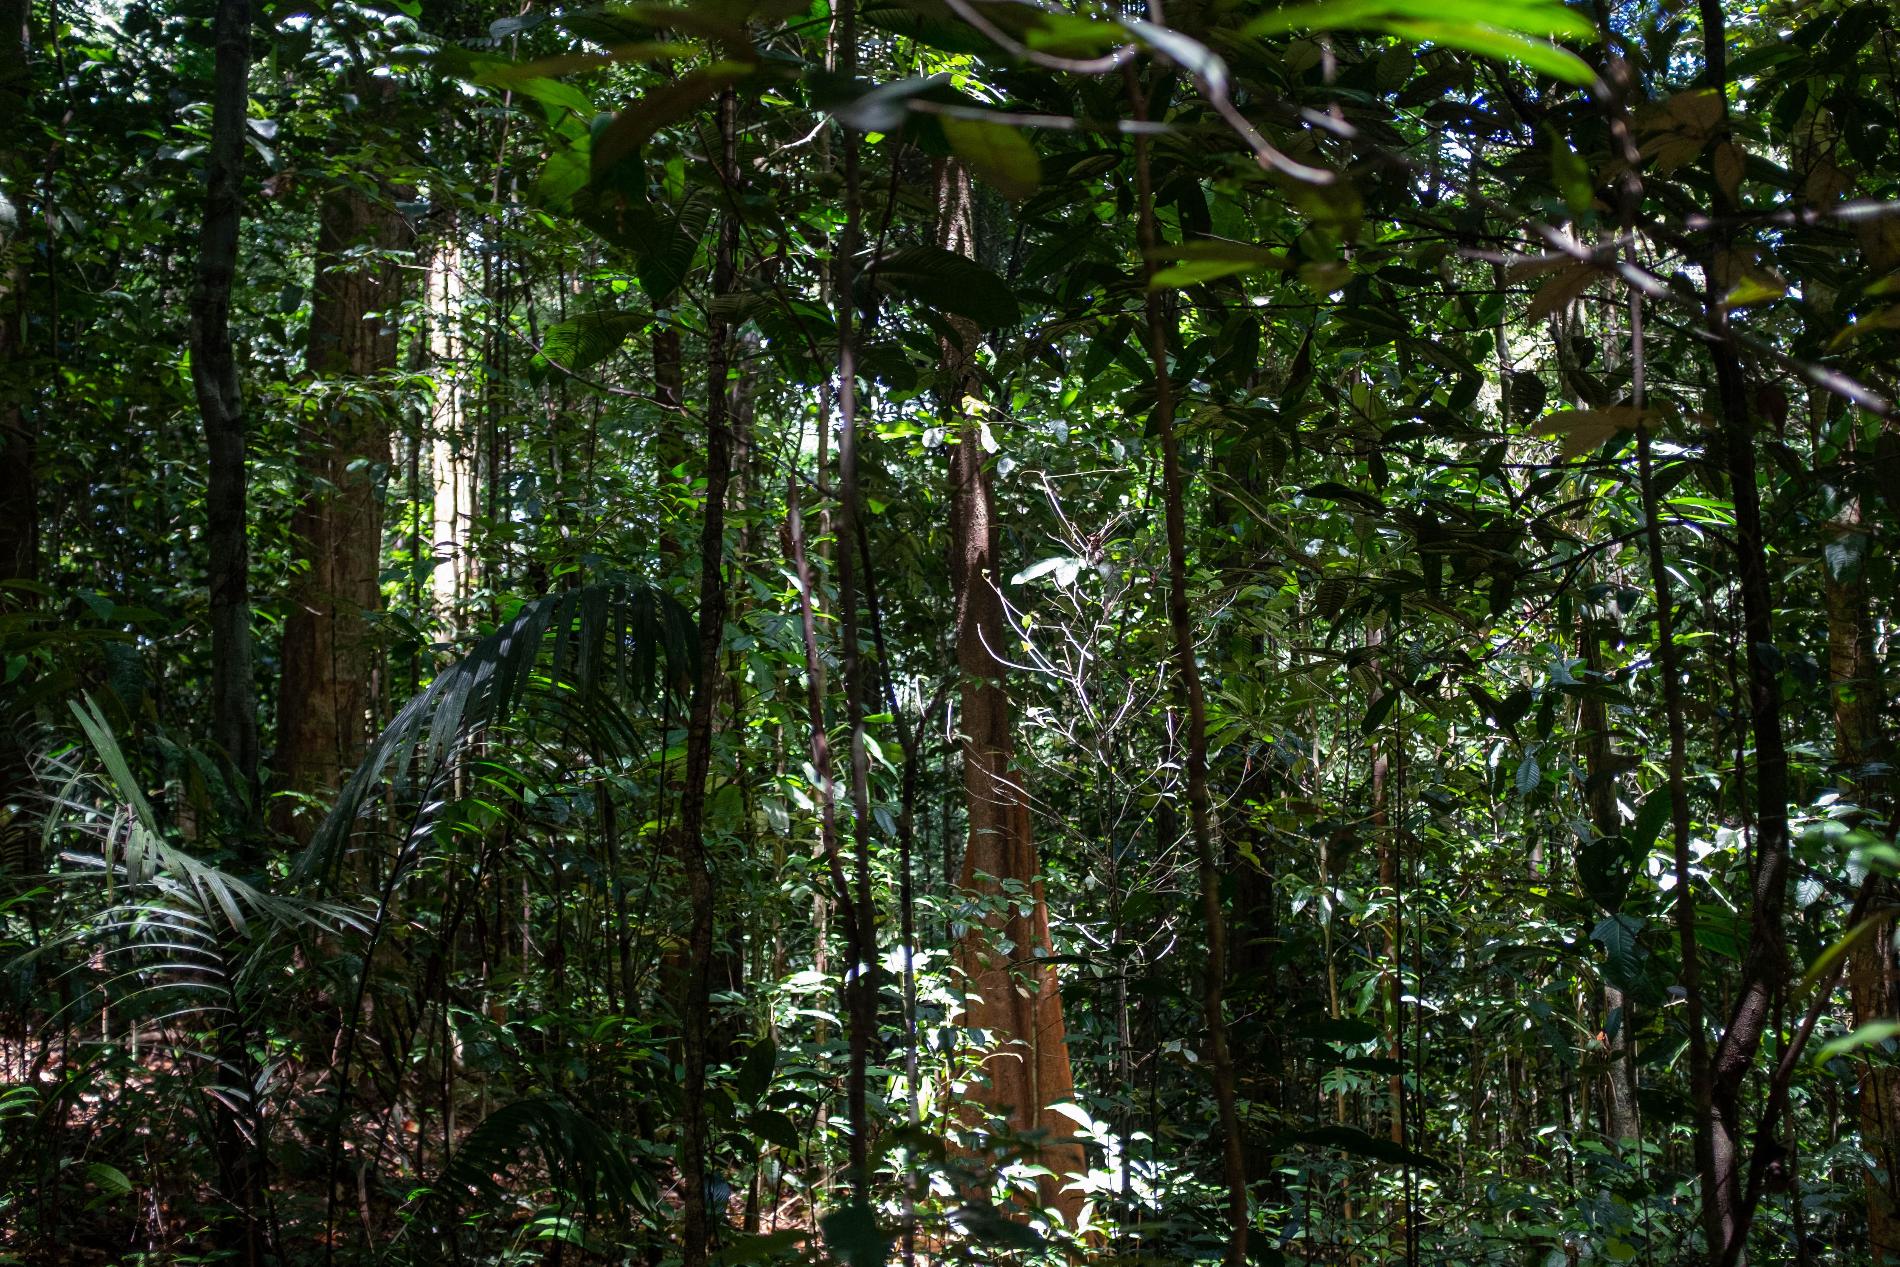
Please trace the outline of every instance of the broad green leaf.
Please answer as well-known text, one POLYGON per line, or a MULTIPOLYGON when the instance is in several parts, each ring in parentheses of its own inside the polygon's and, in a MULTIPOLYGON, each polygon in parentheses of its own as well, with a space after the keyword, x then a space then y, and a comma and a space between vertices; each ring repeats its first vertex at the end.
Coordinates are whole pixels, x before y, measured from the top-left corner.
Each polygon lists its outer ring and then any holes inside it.
POLYGON ((869 1206, 856 1202, 833 1209, 820 1218, 820 1226, 834 1257, 848 1267, 885 1267, 893 1238, 879 1226, 874 1210, 869 1206))
POLYGON ((963 317, 987 330, 1013 325, 1019 318, 1017 299, 1000 277, 975 261, 941 247, 920 245, 901 248, 878 259, 865 273, 867 281, 879 291, 907 299, 949 315, 963 317))
POLYGON ((1868 1023, 1847 1034, 1837 1037, 1822 1045, 1814 1054, 1813 1065, 1820 1066, 1826 1064, 1831 1059, 1900 1037, 1900 1019, 1883 1019, 1868 1023))
POLYGON ((1274 36, 1297 30, 1379 30, 1419 44, 1427 42, 1517 62, 1565 82, 1586 86, 1595 82, 1595 73, 1582 59, 1541 37, 1595 39, 1596 29, 1586 18, 1554 0, 1449 0, 1344 0, 1338 3, 1300 4, 1274 10, 1243 26, 1242 34, 1252 37, 1274 36))
POLYGON ((1389 1164, 1436 1171, 1444 1170, 1443 1163, 1428 1155, 1385 1138, 1372 1135, 1355 1127, 1343 1125, 1329 1125, 1300 1132, 1291 1137, 1291 1141, 1304 1145, 1337 1149, 1350 1155, 1389 1164))
POLYGON ((1900 907, 1888 907, 1876 911, 1819 954, 1802 976, 1798 989, 1804 992, 1818 984, 1840 960, 1857 946, 1892 921, 1900 911, 1900 907))
POLYGON ((627 340, 650 324, 651 315, 641 312, 595 312, 573 317, 548 329, 534 363, 543 369, 551 368, 573 374, 581 374, 614 355, 627 340))
POLYGON ((1390 21, 1423 20, 1489 26, 1498 30, 1557 37, 1593 39, 1597 33, 1593 22, 1556 0, 1338 0, 1278 7, 1249 22, 1241 31, 1246 36, 1269 36, 1300 30, 1381 28, 1390 21))
POLYGON ((85 1171, 87 1180, 100 1189, 103 1194, 110 1197, 121 1197, 133 1193, 134 1186, 130 1178, 119 1168, 103 1162, 94 1162, 86 1164, 85 1171))
POLYGON ((1041 161, 1021 129, 1003 123, 944 114, 940 120, 943 133, 956 153, 974 172, 1007 198, 1020 200, 1035 192, 1041 181, 1041 161))
POLYGON ((1232 275, 1266 269, 1283 270, 1291 266, 1287 253, 1245 243, 1198 239, 1174 246, 1159 248, 1154 254, 1157 261, 1165 259, 1179 261, 1155 272, 1148 283, 1151 289, 1178 288, 1201 283, 1232 275))

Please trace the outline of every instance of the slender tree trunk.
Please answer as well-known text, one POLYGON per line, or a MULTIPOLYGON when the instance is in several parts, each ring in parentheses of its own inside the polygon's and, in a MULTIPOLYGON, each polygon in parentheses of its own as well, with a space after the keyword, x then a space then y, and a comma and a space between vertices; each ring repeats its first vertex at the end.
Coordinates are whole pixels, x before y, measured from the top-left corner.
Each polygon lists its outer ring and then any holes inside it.
MULTIPOLYGON (((1251 1217, 1232 1056, 1229 1045, 1223 999, 1226 975, 1226 932, 1208 783, 1205 703, 1187 591, 1184 490, 1168 356, 1166 317, 1160 293, 1150 288, 1145 306, 1148 349, 1155 376, 1156 398, 1153 419, 1162 449, 1164 506, 1169 570, 1168 612, 1173 638, 1177 688, 1186 712, 1186 775, 1191 833, 1198 865, 1201 910, 1207 949, 1202 1001, 1227 1192, 1228 1238, 1224 1257, 1229 1267, 1242 1267, 1246 1263, 1251 1217)), ((1145 132, 1135 140, 1139 206, 1138 237, 1151 274, 1159 243, 1149 162, 1150 142, 1145 132)), ((1131 62, 1125 73, 1138 119, 1147 119, 1147 104, 1131 62)))
MULTIPOLYGON (((1736 1000, 1711 1065, 1711 1160, 1715 1185, 1716 1258, 1725 1267, 1744 1261, 1751 1212, 1743 1190, 1744 1085, 1785 984, 1787 961, 1783 924, 1789 863, 1788 762, 1781 727, 1782 699, 1774 637, 1772 588, 1763 529, 1755 445, 1755 427, 1743 371, 1728 324, 1719 264, 1731 245, 1725 219, 1734 210, 1719 178, 1712 182, 1715 217, 1707 273, 1706 310, 1716 382, 1715 410, 1735 514, 1735 538, 1751 732, 1755 751, 1753 812, 1755 825, 1748 938, 1736 1000)), ((1723 120, 1713 140, 1718 145, 1727 139, 1725 20, 1719 0, 1701 0, 1699 10, 1704 29, 1705 81, 1723 103, 1723 120)))
MULTIPOLYGON (((0 142, 0 195, 12 207, 12 223, 0 224, 0 372, 5 374, 0 383, 0 581, 36 578, 39 526, 36 478, 37 422, 26 406, 32 378, 28 369, 28 247, 24 239, 33 169, 28 155, 14 145, 0 142)), ((0 104, 9 119, 23 120, 29 112, 34 87, 27 52, 31 0, 0 0, 0 104)), ((0 595, 0 604, 18 601, 18 595, 0 595)))
MULTIPOLYGON (((38 579, 39 529, 37 470, 38 421, 28 402, 33 389, 28 332, 29 249, 24 239, 32 167, 27 154, 8 141, 0 141, 0 194, 13 210, 12 224, 0 224, 0 583, 38 579)), ((37 874, 37 829, 30 824, 32 769, 23 736, 26 720, 10 705, 0 710, 0 867, 19 859, 16 875, 37 874)), ((13 121, 27 119, 34 87, 27 52, 30 0, 0 0, 0 112, 13 121)), ((30 604, 27 594, 0 587, 0 613, 30 604)))
MULTIPOLYGON (((209 449, 207 501, 211 621, 213 738, 234 768, 251 809, 257 806, 258 747, 250 622, 244 408, 229 322, 242 216, 241 183, 247 110, 251 12, 249 0, 219 0, 214 17, 215 58, 210 142, 206 152, 207 190, 190 332, 194 384, 209 449)), ((219 1093, 210 1099, 211 1130, 221 1186, 237 1214, 221 1239, 242 1263, 253 1266, 271 1257, 262 1116, 258 1102, 256 1070, 240 1015, 222 1021, 216 1067, 219 1093)), ((262 857, 247 832, 245 853, 252 864, 262 857)))
MULTIPOLYGON (((847 1099, 852 1131, 850 1149, 854 1194, 859 1203, 869 1204, 871 1180, 868 1093, 869 1054, 876 1028, 878 998, 875 914, 871 875, 873 833, 869 797, 865 715, 869 683, 860 649, 856 538, 860 496, 857 473, 857 358, 854 287, 857 253, 861 245, 859 152, 862 138, 847 127, 842 135, 843 223, 834 259, 833 296, 838 336, 839 477, 836 566, 838 574, 842 673, 850 737, 849 784, 855 844, 850 902, 855 950, 847 996, 851 1022, 847 1099)), ((848 78, 856 72, 856 0, 843 0, 834 10, 839 73, 848 78)))
POLYGON ((427 269, 428 357, 437 385, 428 439, 431 516, 431 590, 436 616, 458 633, 464 623, 462 607, 469 593, 473 562, 471 526, 475 516, 476 483, 474 469, 475 436, 470 432, 468 398, 462 382, 466 343, 461 324, 465 292, 460 252, 451 230, 433 247, 427 269))
POLYGON ((207 497, 212 675, 212 728, 214 741, 230 761, 254 809, 258 792, 259 762, 248 565, 245 411, 230 327, 231 294, 237 269, 242 208, 242 166, 248 95, 250 0, 220 0, 214 20, 215 61, 211 137, 206 153, 207 193, 190 330, 194 386, 209 447, 207 497))
MULTIPOLYGON (((1592 830, 1599 839, 1619 836, 1622 830, 1616 790, 1617 762, 1611 739, 1606 708, 1601 698, 1593 694, 1582 695, 1579 708, 1585 755, 1586 797, 1592 830)), ((1621 1143, 1634 1144, 1639 1137, 1630 1001, 1622 990, 1606 981, 1604 988, 1605 1011, 1614 1016, 1615 1032, 1607 1035, 1608 1068, 1607 1072, 1610 1133, 1621 1143)), ((1604 667, 1600 634, 1594 619, 1587 611, 1579 616, 1580 651, 1594 681, 1601 681, 1604 667)))
MULTIPOLYGON (((406 226, 394 207, 351 184, 327 191, 321 204, 307 364, 319 387, 305 425, 297 466, 305 490, 291 522, 298 555, 283 636, 276 771, 283 791, 308 795, 331 791, 362 756, 366 744, 374 653, 366 615, 379 607, 382 530, 379 489, 390 452, 389 417, 368 380, 397 366, 396 311, 400 294, 400 272, 390 255, 406 244, 406 226)), ((272 816, 279 830, 303 839, 314 826, 315 816, 301 813, 289 798, 279 800, 272 816)))
MULTIPOLYGON (((1381 982, 1388 1019, 1387 1057, 1397 1063, 1401 1058, 1404 1019, 1403 1006, 1399 850, 1397 836, 1392 826, 1389 802, 1390 768, 1386 737, 1382 728, 1372 735, 1370 745, 1370 826, 1378 839, 1379 888, 1394 905, 1390 916, 1379 923, 1383 944, 1381 982)), ((1394 1071, 1388 1078, 1388 1129, 1391 1142, 1403 1146, 1405 1139, 1403 1074, 1394 1071)), ((1383 643, 1384 627, 1367 630, 1366 647, 1373 651, 1383 643)), ((1369 663, 1373 674, 1382 675, 1381 661, 1376 658, 1369 663)), ((1374 689, 1378 694, 1390 688, 1381 680, 1374 689)))
MULTIPOLYGON (((982 416, 963 402, 979 399, 973 361, 979 332, 967 323, 955 323, 958 339, 942 343, 947 378, 944 406, 956 429, 951 459, 951 558, 964 792, 969 831, 958 884, 978 899, 995 899, 1011 881, 1026 887, 1032 898, 1026 913, 1019 904, 968 931, 956 947, 956 962, 966 981, 963 1024, 989 1033, 980 1103, 1020 1132, 1044 1130, 1048 1140, 1037 1159, 1055 1173, 1040 1182, 1043 1204, 1060 1210, 1072 1228, 1081 1208, 1080 1194, 1065 1191, 1066 1174, 1084 1169, 1070 1119, 1047 1106, 1073 1099, 1074 1087, 1057 972, 1046 958, 1051 950, 1048 915, 1025 791, 1014 766, 1013 713, 1002 656, 1009 634, 999 587, 997 518, 982 416)), ((961 163, 945 162, 938 173, 939 241, 948 250, 976 256, 971 177, 961 163)))
MULTIPOLYGON (((685 869, 692 906, 686 996, 683 1001, 685 1078, 680 1148, 685 1220, 683 1258, 686 1267, 704 1267, 713 1221, 724 1219, 708 1208, 707 1137, 705 1090, 716 893, 705 840, 704 816, 712 754, 714 705, 722 682, 720 657, 727 606, 724 577, 726 499, 732 475, 731 384, 728 380, 732 344, 729 323, 715 315, 709 330, 706 424, 707 478, 700 541, 700 585, 698 605, 699 667, 688 718, 683 793, 677 824, 677 855, 685 869)), ((723 295, 733 287, 739 223, 730 211, 721 215, 714 265, 714 293, 723 295)), ((735 181, 736 98, 729 88, 722 96, 719 109, 725 179, 735 181)))
MULTIPOLYGON (((1881 771, 1889 755, 1879 716, 1884 698, 1866 582, 1859 563, 1837 568, 1830 562, 1823 578, 1828 625, 1829 669, 1836 738, 1836 759, 1875 831, 1885 829, 1890 812, 1887 779, 1881 771)), ((1859 1076, 1859 1120, 1862 1149, 1873 1157, 1876 1166, 1866 1172, 1867 1224, 1870 1257, 1877 1266, 1900 1262, 1900 1071, 1871 1059, 1861 1065, 1859 1076)), ((1856 1026, 1900 1015, 1900 975, 1892 922, 1882 922, 1851 951, 1848 976, 1856 1026)), ((1849 505, 1835 526, 1843 536, 1862 532, 1858 503, 1849 505)), ((1887 905, 1893 900, 1891 883, 1880 883, 1875 905, 1887 905)))

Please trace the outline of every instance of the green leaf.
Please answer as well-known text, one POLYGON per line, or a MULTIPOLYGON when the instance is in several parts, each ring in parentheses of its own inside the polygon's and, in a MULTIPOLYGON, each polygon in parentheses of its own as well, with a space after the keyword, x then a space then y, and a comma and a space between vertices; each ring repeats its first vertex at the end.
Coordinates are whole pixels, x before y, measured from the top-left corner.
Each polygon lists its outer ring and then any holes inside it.
POLYGON ((580 375, 615 354, 626 340, 646 327, 651 321, 650 314, 634 312, 598 312, 579 315, 549 328, 532 363, 542 370, 550 368, 580 375))
POLYGON ((1900 907, 1886 907, 1869 916, 1819 954, 1802 976, 1798 989, 1803 992, 1814 987, 1825 977, 1834 964, 1858 945, 1894 919, 1895 915, 1900 913, 1900 907))
POLYGON ((1297 1039, 1339 1044, 1348 1044, 1374 1041, 1382 1035, 1378 1027, 1369 1022, 1355 1018, 1343 1017, 1335 1019, 1329 1018, 1306 1023, 1289 1031, 1289 1036, 1297 1039))
POLYGON ((1602 978, 1641 1002, 1652 1003, 1659 1001, 1661 993, 1647 968, 1648 952, 1640 945, 1640 936, 1646 921, 1630 915, 1618 913, 1608 916, 1595 927, 1590 938, 1604 947, 1607 956, 1602 978))
POLYGON ((1836 1057, 1900 1037, 1900 1019, 1883 1019, 1868 1023, 1847 1034, 1837 1037, 1822 1045, 1814 1054, 1813 1063, 1819 1066, 1836 1057))
POLYGON ((747 1130, 755 1136, 786 1151, 796 1151, 802 1143, 800 1134, 795 1125, 783 1112, 767 1109, 750 1114, 746 1120, 747 1130))
POLYGON ((1638 429, 1652 417, 1651 411, 1637 409, 1632 406, 1612 406, 1598 409, 1566 410, 1545 416, 1537 425, 1538 433, 1561 436, 1560 459, 1568 460, 1593 451, 1620 431, 1638 429))
POLYGON ((1282 34, 1296 30, 1357 29, 1383 29, 1389 22, 1413 19, 1487 25, 1495 29, 1556 37, 1595 39, 1596 29, 1588 19, 1555 0, 1331 0, 1277 8, 1245 25, 1243 34, 1254 37, 1282 34))
POLYGON ((1483 26, 1429 20, 1391 23, 1385 28, 1391 33, 1415 42, 1427 42, 1459 48, 1504 60, 1515 61, 1560 81, 1587 87, 1596 81, 1596 72, 1577 55, 1553 44, 1511 32, 1494 30, 1483 26))
POLYGON ((1543 771, 1536 755, 1526 755, 1518 765, 1515 774, 1514 785, 1519 797, 1528 797, 1541 785, 1543 771))
POLYGON ((1245 243, 1206 239, 1197 239, 1174 246, 1159 248, 1154 254, 1157 259, 1171 259, 1181 261, 1159 270, 1150 278, 1149 289, 1178 288, 1202 283, 1227 276, 1266 269, 1284 270, 1291 265, 1287 253, 1245 243))
POLYGON ((778 1053, 777 1046, 768 1034, 752 1046, 735 1079, 734 1092, 741 1104, 756 1105, 768 1090, 777 1065, 778 1053))
POLYGON ((1587 895, 1605 910, 1613 913, 1620 907, 1627 894, 1642 856, 1632 846, 1632 842, 1624 837, 1612 835, 1594 838, 1581 847, 1578 857, 1579 879, 1587 895))
POLYGON ((673 82, 664 82, 648 90, 615 115, 594 135, 593 170, 597 177, 637 153, 658 130, 687 116, 716 97, 724 88, 753 73, 754 67, 746 63, 725 61, 696 70, 673 82))
POLYGON ((1376 731, 1390 714, 1398 701, 1399 692, 1389 688, 1381 688, 1380 693, 1370 704, 1361 724, 1362 734, 1370 735, 1376 731))
POLYGON ((944 114, 940 121, 945 138, 969 168, 1007 198, 1020 200, 1035 192, 1043 179, 1040 158, 1021 129, 993 121, 944 114))
POLYGON ((132 1193, 135 1187, 129 1177, 117 1167, 100 1162, 86 1164, 85 1171, 86 1179, 108 1197, 123 1197, 132 1193))
POLYGON ((1395 1165, 1438 1171, 1444 1170, 1443 1163, 1426 1154, 1351 1126, 1330 1125, 1299 1132, 1289 1138, 1290 1142, 1316 1147, 1335 1148, 1350 1155, 1395 1165))
POLYGON ((1579 57, 1538 37, 1596 38, 1595 28, 1586 18, 1554 0, 1335 0, 1278 8, 1248 23, 1241 32, 1248 37, 1272 36, 1298 30, 1378 30, 1418 44, 1427 42, 1517 62, 1565 82, 1585 86, 1595 83, 1595 72, 1579 57))
POLYGON ((1666 786, 1653 791, 1645 797, 1638 811, 1636 821, 1627 837, 1633 854, 1638 858, 1646 858, 1656 845, 1658 838, 1671 821, 1673 809, 1672 795, 1666 786))
POLYGON ((955 252, 937 246, 920 245, 901 248, 882 257, 865 274, 875 290, 915 302, 940 312, 968 319, 986 330, 1014 325, 1019 318, 1018 301, 1003 280, 987 268, 955 252))
POLYGON ((879 1227, 873 1209, 864 1203, 855 1202, 834 1209, 820 1218, 820 1227, 834 1258, 849 1267, 885 1267, 893 1238, 879 1227))
POLYGON ((807 1232, 801 1228, 787 1228, 770 1233, 738 1237, 718 1255, 718 1261, 725 1264, 742 1264, 762 1261, 795 1251, 806 1238, 807 1232))
POLYGON ((1724 297, 1721 304, 1728 308, 1742 308, 1774 301, 1786 295, 1788 291, 1787 283, 1764 272, 1749 270, 1742 274, 1724 297))

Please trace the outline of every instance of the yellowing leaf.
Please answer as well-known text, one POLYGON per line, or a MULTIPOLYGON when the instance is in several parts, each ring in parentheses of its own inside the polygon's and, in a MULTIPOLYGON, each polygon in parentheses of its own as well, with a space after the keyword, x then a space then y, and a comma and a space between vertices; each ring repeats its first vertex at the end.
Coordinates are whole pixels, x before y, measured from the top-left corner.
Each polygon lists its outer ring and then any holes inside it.
POLYGON ((1784 296, 1788 289, 1786 283, 1769 273, 1749 267, 1743 271, 1723 300, 1723 306, 1730 308, 1741 308, 1773 301, 1784 296))
POLYGON ((1585 262, 1577 261, 1566 265, 1541 285, 1532 298, 1526 312, 1526 320, 1532 323, 1543 320, 1562 311, 1586 290, 1595 277, 1595 270, 1585 262))
POLYGON ((1246 243, 1209 239, 1201 239, 1157 249, 1150 257, 1158 261, 1166 259, 1180 261, 1157 271, 1150 279, 1150 289, 1178 288, 1202 283, 1231 275, 1263 269, 1285 269, 1289 263, 1286 253, 1246 243))
POLYGON ((1643 424, 1647 412, 1625 405, 1595 409, 1562 411, 1545 417, 1538 425, 1539 433, 1561 436, 1560 456, 1566 460, 1593 451, 1619 431, 1634 430, 1643 424))
POLYGON ((1886 307, 1856 320, 1838 332, 1829 342, 1829 351, 1835 351, 1864 334, 1881 331, 1900 330, 1900 305, 1886 307))

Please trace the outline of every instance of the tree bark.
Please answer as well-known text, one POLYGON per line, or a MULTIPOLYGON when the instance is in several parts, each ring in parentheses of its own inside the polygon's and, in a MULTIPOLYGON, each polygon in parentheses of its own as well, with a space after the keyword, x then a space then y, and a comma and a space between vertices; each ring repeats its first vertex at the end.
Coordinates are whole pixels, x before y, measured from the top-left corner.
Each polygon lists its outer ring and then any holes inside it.
MULTIPOLYGON (((0 223, 0 485, 0 583, 38 579, 39 536, 37 466, 38 421, 28 405, 33 375, 29 365, 28 314, 29 256, 24 237, 31 169, 27 154, 15 145, 0 142, 0 196, 11 210, 11 223, 0 223)), ((0 863, 16 855, 23 858, 37 857, 37 830, 29 823, 32 770, 23 736, 24 720, 11 706, 0 712, 0 863)), ((31 0, 0 0, 0 110, 15 121, 27 118, 33 85, 26 40, 31 0)), ((0 613, 26 605, 32 600, 23 592, 0 588, 0 613)), ((21 874, 38 870, 37 865, 21 865, 21 874)))
MULTIPOLYGON (((867 1207, 871 1201, 870 1124, 867 1087, 870 1051, 877 1024, 878 974, 875 906, 871 874, 873 837, 868 784, 869 773, 865 726, 868 680, 860 649, 856 538, 860 496, 857 475, 857 342, 855 326, 856 257, 861 245, 859 134, 847 127, 842 136, 843 224, 833 262, 833 297, 838 336, 839 484, 836 563, 839 586, 841 665, 849 730, 849 784, 855 843, 849 907, 853 920, 854 962, 850 965, 847 998, 851 1022, 847 1098, 852 1131, 850 1150, 854 1199, 867 1207)), ((838 72, 849 80, 857 68, 856 0, 843 0, 834 11, 838 72)))
MULTIPOLYGON (((323 386, 305 423, 297 466, 305 490, 291 522, 298 555, 284 630, 276 764, 281 791, 317 795, 333 789, 362 756, 366 744, 375 652, 365 615, 379 608, 382 523, 379 488, 390 450, 390 421, 369 380, 397 366, 396 310, 400 295, 400 273, 391 256, 407 242, 406 225, 392 204, 351 184, 327 191, 320 205, 315 281, 307 358, 309 371, 323 386)), ((314 826, 315 816, 300 812, 291 798, 282 798, 272 814, 276 828, 302 840, 314 826)))
MULTIPOLYGON (((1824 567, 1824 593, 1828 622, 1829 674, 1836 739, 1836 758, 1843 775, 1874 830, 1886 830, 1889 813, 1887 778, 1880 771, 1889 756, 1879 717, 1884 695, 1866 584, 1859 564, 1837 569, 1831 562, 1824 567)), ((1858 1111, 1862 1149, 1873 1157, 1874 1167, 1865 1173, 1869 1257, 1877 1266, 1900 1262, 1900 1071, 1871 1059, 1860 1066, 1858 1111)), ((1856 1027, 1900 1015, 1900 982, 1892 922, 1882 922, 1852 950, 1847 973, 1856 1027)), ((1862 532, 1858 503, 1850 505, 1835 524, 1842 535, 1862 532)), ((1891 882, 1878 882, 1873 906, 1889 905, 1893 897, 1891 882)))
MULTIPOLYGON (((25 364, 28 354, 28 249, 23 239, 32 173, 28 155, 12 144, 0 151, 0 194, 11 211, 10 223, 0 223, 0 363, 7 377, 0 387, 0 580, 30 580, 37 576, 39 523, 36 478, 38 424, 26 405, 31 377, 25 364)), ((0 1, 0 105, 11 119, 22 120, 28 115, 33 85, 26 40, 31 0, 0 1)), ((17 602, 18 595, 0 597, 0 602, 17 602)))
POLYGON ((207 526, 212 664, 212 730, 214 741, 232 765, 253 810, 259 793, 259 760, 249 586, 245 409, 230 327, 231 294, 237 269, 242 211, 242 168, 248 97, 250 0, 220 0, 214 20, 215 64, 210 142, 206 154, 207 192, 190 334, 194 385, 208 445, 207 526))
MULTIPOLYGON (((1726 218, 1735 210, 1719 178, 1711 186, 1715 218, 1706 270, 1705 308, 1716 382, 1715 410, 1735 514, 1735 553, 1741 599, 1750 722, 1755 751, 1754 786, 1755 827, 1748 937, 1736 999, 1711 1066, 1711 1153, 1716 1205, 1712 1227, 1716 1260, 1725 1267, 1744 1261, 1750 1216, 1743 1185, 1743 1087, 1785 983, 1787 960, 1783 922, 1789 864, 1788 762, 1781 726, 1782 698, 1774 636, 1772 586, 1763 531, 1753 419, 1744 373, 1729 327, 1720 278, 1722 260, 1732 246, 1726 218)), ((1706 84, 1716 92, 1724 114, 1712 140, 1719 145, 1727 136, 1725 27, 1720 0, 1701 0, 1706 84)))
MULTIPOLYGON (((714 706, 722 684, 720 653, 728 603, 724 580, 726 500, 733 469, 730 366, 732 343, 729 322, 715 315, 708 330, 706 433, 707 480, 699 546, 700 584, 697 615, 699 666, 688 717, 683 794, 677 825, 677 854, 686 873, 692 910, 688 947, 689 961, 683 1002, 685 1079, 680 1148, 685 1220, 683 1258, 686 1267, 703 1267, 717 1211, 708 1208, 706 1079, 716 894, 705 838, 704 817, 712 755, 714 706)), ((734 284, 739 222, 730 209, 720 216, 713 280, 714 294, 730 292, 734 284)), ((724 179, 736 182, 736 96, 728 88, 720 99, 719 118, 724 179)))
MULTIPOLYGON (((956 430, 951 459, 951 562, 959 691, 959 724, 968 833, 959 879, 961 890, 978 900, 994 900, 1013 882, 1026 887, 1030 900, 969 929, 956 946, 955 961, 965 980, 964 1024, 991 1035, 981 1066, 988 1080, 978 1091, 978 1101, 1017 1132, 1043 1131, 1046 1140, 1036 1160, 1056 1173, 1040 1180, 1040 1197, 1073 1227, 1083 1204, 1079 1193, 1067 1192, 1065 1174, 1082 1170, 1085 1162, 1070 1119, 1047 1106, 1073 1100, 1074 1086, 1057 972, 1048 961, 1052 946, 1040 867, 1025 791, 1014 765, 1013 712, 1001 653, 1008 635, 998 576, 998 524, 980 407, 974 357, 978 331, 959 321, 956 341, 944 340, 945 409, 956 430)), ((972 180, 961 163, 945 162, 938 175, 939 243, 947 249, 975 257, 972 180)))
MULTIPOLYGON (((1579 711, 1585 758, 1586 798, 1592 830, 1599 839, 1619 836, 1622 830, 1616 790, 1616 760, 1605 706, 1601 697, 1586 693, 1581 697, 1579 711)), ((1615 1021, 1614 1033, 1606 1033, 1608 1100, 1611 1134, 1622 1143, 1633 1144, 1640 1138, 1629 998, 1616 985, 1604 982, 1605 1031, 1613 1014, 1615 1021)), ((1586 611, 1579 618, 1579 648, 1593 681, 1601 681, 1604 669, 1601 637, 1594 618, 1586 611)))
MULTIPOLYGON (((1226 931, 1208 785, 1205 703, 1187 594, 1184 483, 1176 431, 1164 312, 1159 292, 1150 288, 1146 303, 1146 335, 1157 388, 1153 420, 1162 448, 1164 509, 1169 572, 1168 614, 1173 637, 1177 689, 1186 713, 1186 775, 1191 833, 1198 865, 1201 912, 1207 948, 1202 1001, 1227 1195, 1228 1239, 1223 1258, 1229 1267, 1243 1267, 1247 1260, 1251 1215, 1233 1065, 1224 1011, 1226 968, 1226 931)), ((1144 132, 1135 141, 1139 207, 1138 237, 1151 274, 1159 245, 1149 158, 1151 144, 1144 132)), ((1131 63, 1125 70, 1138 119, 1146 121, 1148 105, 1131 63)))

